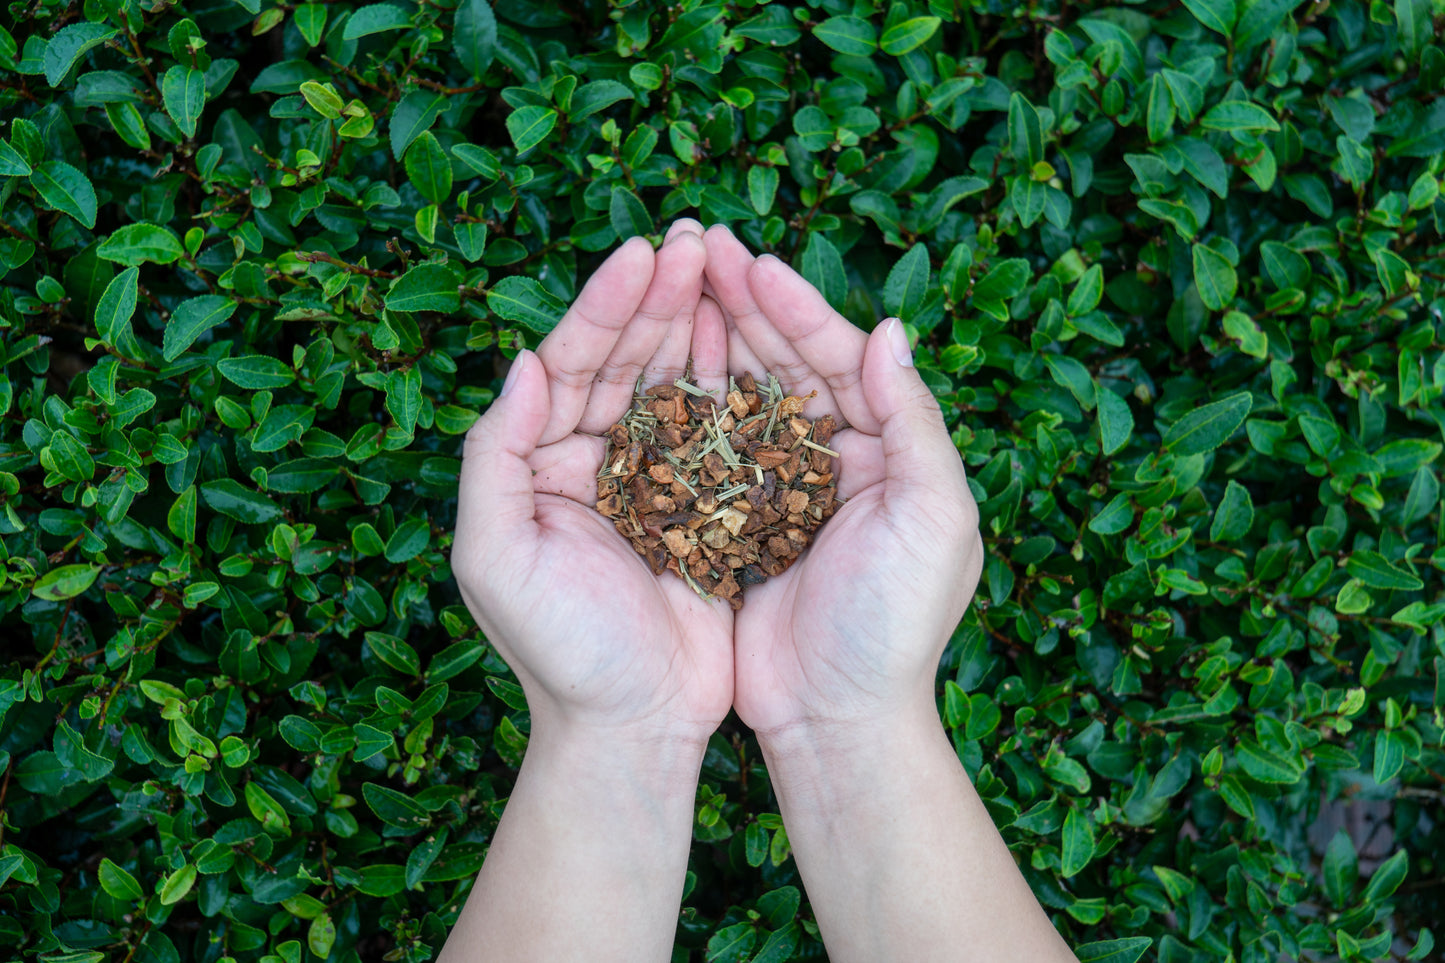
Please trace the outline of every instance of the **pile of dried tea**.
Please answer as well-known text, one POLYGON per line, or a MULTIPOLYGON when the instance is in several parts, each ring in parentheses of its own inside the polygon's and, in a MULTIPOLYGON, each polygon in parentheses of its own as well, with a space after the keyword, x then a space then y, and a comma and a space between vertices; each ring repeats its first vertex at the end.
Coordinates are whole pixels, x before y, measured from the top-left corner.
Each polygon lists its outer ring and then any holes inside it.
POLYGON ((802 415, 807 397, 785 396, 775 377, 761 390, 750 372, 730 381, 725 405, 719 407, 706 392, 684 379, 639 393, 626 416, 609 430, 607 450, 598 480, 598 508, 633 545, 658 575, 667 568, 688 582, 703 598, 725 598, 735 610, 741 608, 743 588, 783 572, 803 552, 817 529, 836 509, 835 452, 828 447, 836 423, 830 414, 811 422, 802 415))

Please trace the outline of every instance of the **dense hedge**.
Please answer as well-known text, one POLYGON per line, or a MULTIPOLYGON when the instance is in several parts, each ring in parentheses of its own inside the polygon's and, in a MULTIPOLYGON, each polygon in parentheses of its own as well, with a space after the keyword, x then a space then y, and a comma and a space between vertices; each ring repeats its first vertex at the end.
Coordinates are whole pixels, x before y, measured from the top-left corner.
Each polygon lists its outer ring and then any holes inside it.
MULTIPOLYGON (((1040 898, 1070 941, 1117 940, 1106 960, 1220 961, 1439 959, 1426 925, 1443 918, 1445 637, 1440 505, 1445 109, 1440 0, 1151 0, 1110 8, 1053 0, 749 2, 275 4, 274 0, 31 0, 0 34, 0 533, 0 769, 0 944, 49 960, 425 960, 434 955, 482 858, 528 739, 522 692, 460 605, 447 565, 461 435, 496 391, 509 354, 544 333, 605 250, 683 214, 729 223, 754 248, 789 258, 859 325, 901 314, 970 468, 991 553, 977 602, 947 650, 938 692, 945 724, 1040 898), (1389 801, 1394 843, 1368 860, 1343 833, 1325 847, 1306 828, 1337 799, 1389 801)), ((755 743, 729 723, 707 754, 676 959, 823 959, 755 743)))

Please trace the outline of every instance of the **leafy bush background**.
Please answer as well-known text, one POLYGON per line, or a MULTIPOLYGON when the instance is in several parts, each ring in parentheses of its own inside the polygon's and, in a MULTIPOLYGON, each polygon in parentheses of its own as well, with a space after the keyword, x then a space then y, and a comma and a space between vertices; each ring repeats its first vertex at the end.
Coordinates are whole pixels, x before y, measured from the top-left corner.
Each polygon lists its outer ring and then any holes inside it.
MULTIPOLYGON (((545 332, 605 250, 682 214, 729 223, 754 247, 787 257, 860 325, 899 313, 919 337, 919 358, 969 464, 992 552, 978 601, 949 646, 938 689, 946 725, 1040 898, 1072 942, 1105 941, 1090 958, 1227 961, 1437 958, 1426 924, 1441 919, 1444 607, 1438 473, 1445 416, 1441 315, 1445 55, 1433 0, 1191 0, 1107 6, 1061 2, 574 3, 274 4, 269 0, 32 0, 0 31, 0 339, 1 638, 0 943, 49 960, 429 959, 442 942, 507 797, 529 730, 520 688, 461 608, 446 565, 461 434, 490 399, 510 353, 545 332), (1322 846, 1306 828, 1340 799, 1389 801, 1394 855, 1363 861, 1345 834, 1322 846)), ((707 755, 676 959, 823 959, 754 742, 729 724, 707 755)))

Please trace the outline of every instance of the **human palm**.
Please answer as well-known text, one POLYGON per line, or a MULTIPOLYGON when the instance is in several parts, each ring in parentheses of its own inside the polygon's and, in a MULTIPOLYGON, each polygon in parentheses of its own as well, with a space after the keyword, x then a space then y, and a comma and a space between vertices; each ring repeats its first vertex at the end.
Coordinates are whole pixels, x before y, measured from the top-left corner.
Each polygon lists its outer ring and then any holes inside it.
POLYGON ((702 281, 703 248, 695 222, 678 222, 657 254, 641 239, 623 246, 598 269, 574 305, 536 352, 519 355, 502 395, 468 436, 453 562, 462 593, 485 633, 521 679, 534 715, 553 715, 591 725, 635 724, 711 732, 727 711, 732 697, 731 611, 724 605, 709 605, 668 572, 658 577, 593 507, 605 443, 600 435, 630 407, 635 385, 665 383, 682 374, 690 355, 721 366, 722 328, 693 324, 702 281))
POLYGON ((964 479, 963 468, 929 391, 894 351, 901 328, 868 337, 832 310, 814 288, 775 258, 756 260, 723 228, 707 234, 709 288, 727 317, 729 370, 774 371, 792 394, 817 393, 808 413, 833 415, 843 426, 831 439, 839 455, 839 496, 845 501, 800 560, 784 573, 750 589, 735 626, 735 705, 741 718, 760 733, 800 724, 875 720, 925 694, 930 705, 934 674, 943 646, 970 600, 983 565, 976 525, 977 511, 964 479))

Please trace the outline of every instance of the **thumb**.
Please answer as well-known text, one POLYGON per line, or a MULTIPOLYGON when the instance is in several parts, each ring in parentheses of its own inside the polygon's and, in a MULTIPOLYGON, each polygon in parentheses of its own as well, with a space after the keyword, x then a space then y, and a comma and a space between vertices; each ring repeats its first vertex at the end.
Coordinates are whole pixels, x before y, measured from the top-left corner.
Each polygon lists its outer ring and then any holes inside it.
POLYGON ((523 546, 534 537, 535 496, 532 472, 528 460, 536 448, 551 411, 546 373, 537 355, 525 349, 515 358, 500 394, 467 433, 460 476, 456 542, 466 565, 479 554, 485 555, 490 545, 523 546))
POLYGON ((881 425, 885 478, 885 504, 895 503, 898 497, 913 503, 943 495, 966 496, 968 491, 960 458, 945 425, 939 405, 913 365, 912 354, 902 323, 891 317, 875 328, 866 344, 861 382, 868 405, 881 425))

